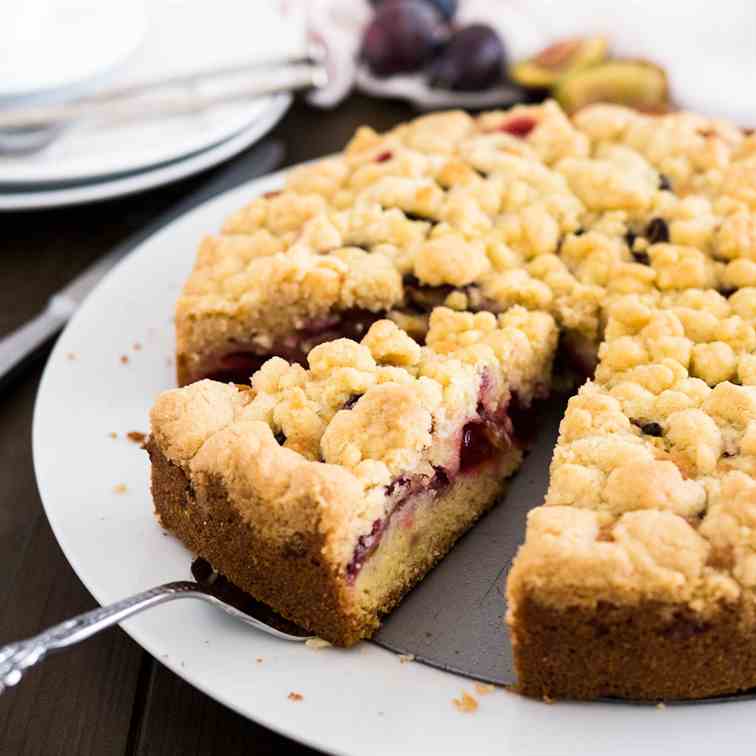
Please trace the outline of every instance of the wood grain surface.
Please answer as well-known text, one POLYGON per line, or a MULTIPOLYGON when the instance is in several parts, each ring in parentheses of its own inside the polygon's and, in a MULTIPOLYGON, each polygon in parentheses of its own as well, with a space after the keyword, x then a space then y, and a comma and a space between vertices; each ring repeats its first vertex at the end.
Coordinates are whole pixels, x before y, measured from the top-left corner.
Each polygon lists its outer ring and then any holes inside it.
MULTIPOLYGON (((304 756, 315 752, 269 731, 223 707, 164 668, 119 629, 112 629, 89 641, 51 658, 27 675, 20 685, 0 697, 0 754, 66 755, 135 754, 142 756, 196 754, 304 756)), ((96 606, 62 555, 47 522, 36 487, 31 456, 31 426, 34 402, 45 355, 0 392, 0 644, 31 635, 44 627, 96 606)), ((171 186, 134 197, 76 208, 0 215, 0 337, 16 328, 43 308, 49 296, 101 255, 211 182, 244 178, 249 152, 214 170, 171 186)), ((338 150, 361 123, 383 130, 413 114, 405 105, 354 96, 333 111, 319 111, 297 102, 268 138, 279 141, 285 149, 285 164, 293 164, 338 150)))

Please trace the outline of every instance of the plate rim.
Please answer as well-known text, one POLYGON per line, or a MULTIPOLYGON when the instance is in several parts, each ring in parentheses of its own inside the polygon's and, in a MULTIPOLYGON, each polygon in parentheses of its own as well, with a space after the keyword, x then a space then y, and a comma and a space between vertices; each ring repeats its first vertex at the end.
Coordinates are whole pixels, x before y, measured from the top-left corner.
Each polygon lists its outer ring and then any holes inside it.
POLYGON ((43 176, 24 175, 20 176, 9 175, 5 172, 10 165, 0 166, 0 170, 3 174, 0 180, 0 194, 5 190, 12 192, 25 192, 55 190, 56 186, 93 183, 99 181, 115 180, 151 170, 199 155, 232 139, 243 132, 266 114, 275 103, 276 95, 266 95, 243 104, 244 111, 239 110, 234 127, 216 131, 211 138, 203 140, 194 139, 194 144, 189 144, 192 140, 186 136, 177 143, 181 146, 172 146, 159 157, 155 155, 119 165, 114 163, 109 167, 98 168, 94 166, 87 168, 81 165, 67 172, 57 171, 55 166, 49 166, 49 172, 43 176))
POLYGON ((113 179, 103 179, 61 189, 46 188, 41 191, 0 192, 0 213, 8 211, 19 212, 73 206, 133 195, 155 188, 167 185, 201 172, 230 159, 259 140, 279 122, 290 106, 294 98, 288 93, 280 93, 272 98, 269 109, 241 131, 220 143, 194 154, 132 174, 113 179))

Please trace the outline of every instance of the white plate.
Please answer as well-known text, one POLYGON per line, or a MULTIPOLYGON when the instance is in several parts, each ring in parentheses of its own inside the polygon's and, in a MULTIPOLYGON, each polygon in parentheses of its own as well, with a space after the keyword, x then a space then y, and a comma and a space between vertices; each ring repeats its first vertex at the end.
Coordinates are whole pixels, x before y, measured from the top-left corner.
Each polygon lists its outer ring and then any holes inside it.
POLYGON ((0 4, 0 105, 58 97, 64 93, 69 96, 81 88, 100 81, 135 50, 143 38, 146 26, 143 1, 125 2, 121 0, 6 0, 0 4))
POLYGON ((209 149, 192 156, 157 168, 115 179, 99 181, 58 189, 50 189, 38 191, 0 192, 0 211, 31 210, 67 206, 95 202, 137 193, 182 179, 217 165, 238 154, 257 141, 277 123, 286 111, 291 101, 291 95, 281 94, 273 98, 269 106, 258 119, 235 136, 209 149))
MULTIPOLYGON (((66 130, 44 150, 28 155, 0 155, 0 188, 53 188, 41 185, 89 180, 145 169, 205 150, 235 135, 276 105, 274 96, 221 105, 196 113, 144 121, 109 124, 82 122, 66 130)), ((303 49, 304 27, 296 17, 287 18, 271 0, 215 0, 211 3, 188 0, 155 0, 149 4, 149 28, 144 42, 125 67, 108 83, 113 86, 128 86, 139 82, 152 81, 199 70, 208 70, 257 61, 280 59, 288 53, 303 49)), ((211 94, 220 84, 207 83, 191 90, 211 94)))
MULTIPOLYGON (((459 713, 450 702, 464 690, 475 693, 471 681, 415 663, 401 663, 395 655, 366 642, 350 650, 315 650, 260 634, 210 607, 187 601, 153 610, 124 624, 128 633, 164 665, 222 703, 276 731, 328 752, 358 756, 418 754, 489 754, 499 756, 562 754, 629 756, 678 752, 691 756, 709 756, 714 738, 718 752, 751 752, 756 705, 752 702, 668 707, 560 703, 552 707, 499 690, 480 699, 480 709, 474 714, 459 713), (301 693, 303 701, 290 701, 289 692, 301 693)), ((123 438, 124 432, 148 429, 148 411, 157 393, 174 385, 172 314, 175 299, 191 267, 198 241, 254 195, 280 187, 282 176, 277 174, 222 195, 169 223, 145 241, 93 292, 60 338, 50 358, 40 386, 33 426, 33 452, 39 489, 54 533, 76 572, 98 601, 107 603, 161 582, 188 577, 191 556, 177 541, 165 535, 153 519, 146 454, 123 438), (126 493, 114 493, 117 484, 126 484, 126 493)))

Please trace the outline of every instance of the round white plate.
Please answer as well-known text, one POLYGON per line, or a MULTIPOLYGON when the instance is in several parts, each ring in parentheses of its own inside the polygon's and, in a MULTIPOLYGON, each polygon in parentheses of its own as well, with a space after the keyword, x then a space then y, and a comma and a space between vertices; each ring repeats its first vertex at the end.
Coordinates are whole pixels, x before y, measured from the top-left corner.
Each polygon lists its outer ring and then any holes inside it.
POLYGON ((95 202, 137 193, 182 179, 217 165, 236 155, 257 141, 277 123, 286 111, 291 101, 291 96, 286 93, 275 96, 259 118, 235 136, 209 149, 189 157, 153 169, 119 178, 94 182, 58 189, 49 189, 38 191, 0 192, 0 211, 31 210, 67 206, 95 202))
MULTIPOLYGON (((276 105, 276 97, 264 97, 248 101, 220 105, 195 113, 141 121, 116 123, 82 122, 66 130, 43 151, 22 155, 0 155, 0 189, 52 188, 51 184, 92 180, 145 169, 203 151, 235 135, 276 105)), ((288 53, 303 49, 303 27, 296 17, 286 17, 272 0, 215 0, 211 3, 188 0, 156 0, 148 5, 149 23, 146 37, 140 48, 108 84, 119 88, 202 70, 212 70, 259 61, 281 60, 288 53)), ((221 82, 206 82, 200 87, 185 87, 190 92, 210 94, 229 88, 221 82)), ((63 0, 68 3, 84 0, 63 0)))
POLYGON ((142 1, 125 2, 121 0, 7 0, 0 4, 0 105, 66 96, 101 80, 134 51, 142 40, 146 29, 145 9, 142 1))
MULTIPOLYGON (((163 664, 217 700, 268 727, 328 752, 358 756, 418 754, 489 754, 499 756, 562 754, 629 756, 678 752, 691 756, 709 756, 713 737, 719 753, 752 749, 754 702, 666 707, 562 703, 550 706, 500 690, 479 696, 471 681, 416 663, 400 663, 398 656, 365 642, 348 651, 331 648, 317 650, 260 634, 203 603, 186 601, 155 609, 124 624, 128 633, 163 664), (481 704, 475 714, 460 713, 451 702, 464 691, 474 694, 481 704), (293 691, 304 697, 296 702, 288 697, 293 691)), ((198 241, 253 196, 280 187, 283 176, 277 174, 225 193, 171 222, 141 244, 93 292, 57 342, 41 382, 33 425, 33 449, 38 485, 51 526, 73 568, 98 601, 104 604, 164 581, 187 578, 191 556, 155 523, 149 491, 149 468, 146 453, 123 437, 127 431, 147 431, 149 410, 157 393, 174 385, 172 316, 175 298, 192 266, 198 241), (123 494, 113 488, 125 484, 123 494)))

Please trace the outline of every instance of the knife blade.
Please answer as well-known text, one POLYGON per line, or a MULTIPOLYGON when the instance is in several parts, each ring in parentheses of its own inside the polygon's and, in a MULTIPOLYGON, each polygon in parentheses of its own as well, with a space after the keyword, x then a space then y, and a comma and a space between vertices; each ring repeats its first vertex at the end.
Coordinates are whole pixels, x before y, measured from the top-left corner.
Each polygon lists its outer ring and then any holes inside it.
POLYGON ((107 274, 145 239, 171 220, 183 214, 221 192, 270 172, 280 164, 284 151, 280 142, 269 140, 254 147, 240 162, 218 175, 201 189, 141 231, 92 264, 65 286, 51 296, 44 310, 36 316, 0 340, 0 387, 18 374, 66 324, 93 290, 107 274))

